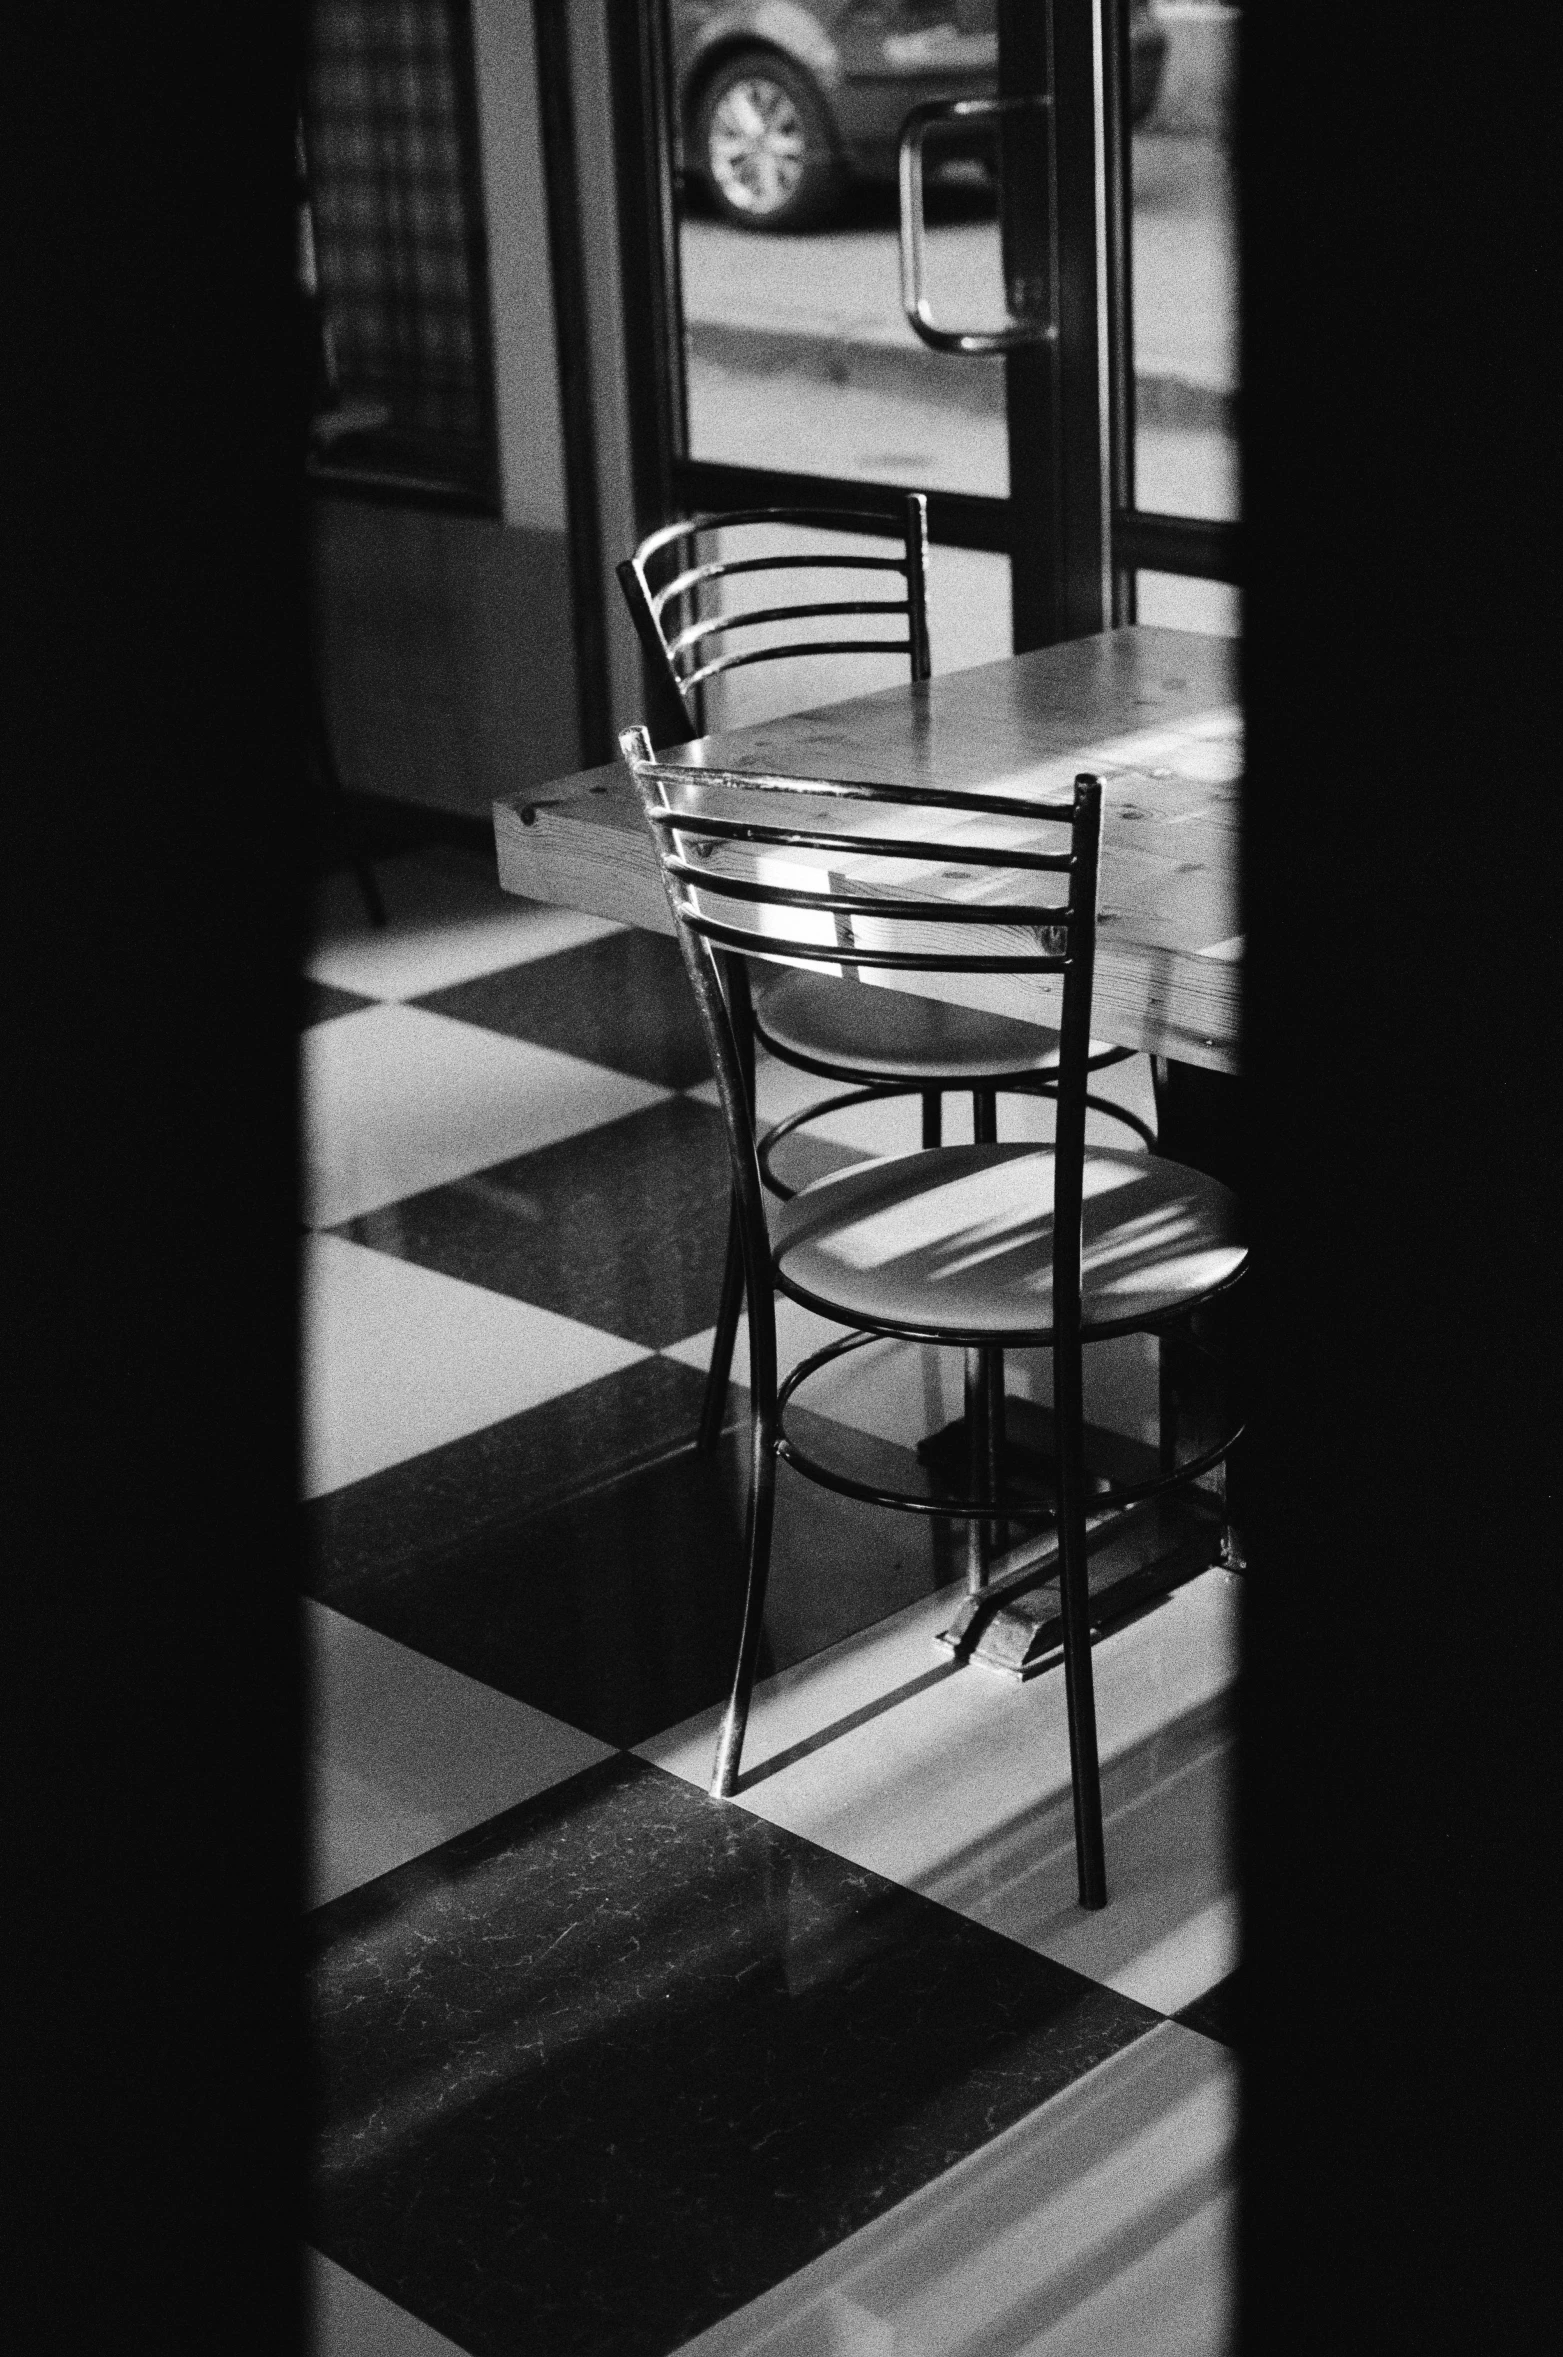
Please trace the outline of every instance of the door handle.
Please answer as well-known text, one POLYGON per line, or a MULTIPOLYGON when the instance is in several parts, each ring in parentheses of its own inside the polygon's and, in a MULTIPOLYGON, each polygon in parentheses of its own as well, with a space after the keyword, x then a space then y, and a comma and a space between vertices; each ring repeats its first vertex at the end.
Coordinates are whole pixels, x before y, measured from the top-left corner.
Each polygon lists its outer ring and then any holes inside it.
MULTIPOLYGON (((980 121, 1020 115, 1040 115, 1050 136, 1053 101, 1045 94, 1006 98, 978 98, 928 102, 915 107, 904 120, 899 143, 899 222, 902 301, 908 321, 921 340, 936 352, 961 355, 988 355, 1057 342, 1050 288, 1028 279, 1022 283, 1027 298, 1037 298, 997 330, 962 330, 940 327, 932 316, 926 285, 925 222, 923 204, 923 147, 928 131, 939 123, 980 121)), ((1008 289, 1011 306, 1016 302, 1016 281, 1008 289)))

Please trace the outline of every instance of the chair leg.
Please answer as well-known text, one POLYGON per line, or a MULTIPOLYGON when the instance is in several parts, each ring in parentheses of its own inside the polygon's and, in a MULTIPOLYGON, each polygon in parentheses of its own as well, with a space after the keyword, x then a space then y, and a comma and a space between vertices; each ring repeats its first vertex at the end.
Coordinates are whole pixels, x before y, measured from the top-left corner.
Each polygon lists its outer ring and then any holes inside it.
POLYGON ((1221 1465, 1222 1526, 1217 1548, 1216 1561, 1222 1567, 1235 1572, 1246 1572, 1249 1566, 1240 1527, 1234 1515, 1230 1458, 1221 1465))
MULTIPOLYGON (((987 1474, 985 1496, 997 1503, 1004 1495, 1004 1473, 1007 1437, 1006 1432, 1004 1374, 1005 1361, 1002 1349, 990 1348, 983 1351, 986 1410, 987 1474)), ((990 1558, 1001 1542, 1002 1526, 992 1523, 988 1526, 990 1558)))
POLYGON ((774 1303, 768 1294, 751 1303, 750 1334, 752 1441, 745 1600, 738 1656, 730 1698, 720 1729, 709 1789, 713 1798, 729 1798, 736 1788, 763 1628, 774 1515, 777 1419, 774 1303))
POLYGON ((924 1149, 937 1148, 942 1142, 942 1094, 935 1089, 922 1092, 922 1145, 924 1149))
MULTIPOLYGON (((967 1459, 970 1496, 985 1502, 991 1498, 990 1389, 988 1361, 992 1353, 974 1346, 965 1351, 964 1406, 968 1448, 967 1459)), ((966 1586, 968 1595, 979 1596, 987 1588, 991 1555, 991 1525, 974 1517, 966 1522, 966 1586)))
MULTIPOLYGON (((967 1353, 966 1406, 969 1433, 972 1494, 988 1503, 1000 1497, 1005 1440, 1004 1420, 1003 1353, 997 1349, 985 1348, 967 1353)), ((976 1594, 986 1588, 996 1536, 994 1524, 973 1522, 968 1526, 967 1593, 976 1594)), ((977 1144, 997 1142, 997 1091, 991 1087, 973 1090, 973 1135, 977 1144)))
MULTIPOLYGON (((1249 1519, 1247 1463, 1249 1442, 1241 1433, 1222 1465, 1223 1524, 1217 1560, 1229 1570, 1246 1571, 1249 1567, 1243 1535, 1249 1519)), ((1232 1319, 1229 1337, 1229 1380, 1240 1413, 1245 1413, 1251 1390, 1249 1367, 1249 1306, 1241 1292, 1229 1306, 1232 1319)))
POLYGON ((1055 1397, 1059 1481, 1060 1607, 1079 1898, 1082 1909, 1101 1909, 1107 1902, 1101 1792, 1090 1641, 1083 1421, 1083 1387, 1079 1341, 1055 1346, 1055 1397))
POLYGON ((1171 1475, 1176 1465, 1179 1440, 1179 1380, 1176 1362, 1177 1339, 1171 1331, 1162 1331, 1157 1342, 1158 1368, 1158 1471, 1163 1476, 1171 1475))
MULTIPOLYGON (((703 1397, 696 1443, 697 1453, 710 1454, 719 1444, 724 1420, 738 1319, 744 1302, 745 1282, 737 1196, 730 1195, 729 1218, 723 1279, 712 1351, 703 1397)), ((721 970, 739 1051, 745 1087, 752 1116, 755 1096, 755 1044, 752 1001, 743 960, 723 957, 721 970)))
POLYGON ((308 683, 306 719, 310 755, 333 811, 340 840, 355 875, 371 925, 376 929, 386 929, 387 915, 375 874, 359 843, 331 743, 318 676, 312 672, 308 683))
POLYGON ((385 906, 373 869, 364 853, 358 847, 355 839, 351 845, 349 855, 371 925, 376 930, 385 930, 388 922, 385 906))
POLYGON ((696 1446, 698 1453, 710 1454, 717 1448, 723 1428, 738 1321, 743 1306, 745 1287, 737 1200, 731 1200, 723 1280, 711 1357, 703 1397, 696 1446))
POLYGON ((728 1798, 735 1792, 764 1622, 764 1607, 772 1538, 775 1487, 774 1416, 763 1416, 757 1408, 754 1420, 745 1602, 738 1658, 729 1702, 721 1724, 709 1790, 713 1798, 728 1798))

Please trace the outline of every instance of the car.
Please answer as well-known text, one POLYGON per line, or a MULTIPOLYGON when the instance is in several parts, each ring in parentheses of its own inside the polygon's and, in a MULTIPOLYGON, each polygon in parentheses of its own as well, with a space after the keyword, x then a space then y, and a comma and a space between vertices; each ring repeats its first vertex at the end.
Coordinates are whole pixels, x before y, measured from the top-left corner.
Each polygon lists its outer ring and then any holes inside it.
MULTIPOLYGON (((901 125, 912 106, 931 100, 993 95, 997 68, 996 0, 725 0, 670 0, 671 58, 676 111, 676 159, 681 178, 702 183, 722 218, 743 229, 791 233, 816 228, 835 219, 852 182, 894 180, 901 125)), ((1140 122, 1157 103, 1168 41, 1147 0, 1130 0, 1131 121, 1140 122)))

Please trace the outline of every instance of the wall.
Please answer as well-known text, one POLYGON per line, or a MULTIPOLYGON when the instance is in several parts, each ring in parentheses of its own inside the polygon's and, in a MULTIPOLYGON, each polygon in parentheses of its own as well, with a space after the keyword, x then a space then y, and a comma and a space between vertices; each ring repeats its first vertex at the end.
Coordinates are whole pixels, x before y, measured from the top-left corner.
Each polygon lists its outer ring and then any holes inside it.
POLYGON ((348 789, 486 818, 493 798, 577 767, 578 747, 568 552, 563 532, 327 495, 316 502, 315 546, 322 686, 339 768, 348 789))
POLYGON ((472 0, 483 178, 487 213, 503 514, 499 521, 322 494, 315 507, 317 631, 323 689, 340 771, 348 788, 486 818, 492 798, 575 768, 579 752, 564 479, 530 0, 472 0))

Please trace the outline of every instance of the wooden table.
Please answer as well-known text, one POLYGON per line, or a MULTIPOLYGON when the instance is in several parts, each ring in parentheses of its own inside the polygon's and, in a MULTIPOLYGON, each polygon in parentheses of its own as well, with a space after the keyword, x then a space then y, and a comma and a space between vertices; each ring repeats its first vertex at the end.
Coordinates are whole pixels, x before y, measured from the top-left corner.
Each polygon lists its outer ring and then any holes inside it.
MULTIPOLYGON (((1067 797, 1078 770, 1091 769, 1105 782, 1092 1036, 1221 1074, 1238 1072, 1241 954, 1237 867, 1242 745, 1231 641, 1138 625, 700 739, 661 757, 687 766, 1067 797)), ((614 763, 495 803, 499 880, 508 891, 667 934, 674 930, 638 801, 622 766, 614 763)), ((962 1657, 1022 1677, 1058 1658, 1057 1535, 1040 1533, 999 1559, 939 1640, 962 1657)), ((1057 1024, 1057 982, 1050 977, 880 973, 872 980, 1057 1024)), ((1154 1564, 1091 1592, 1092 1625, 1101 1627, 1187 1574, 1154 1564)), ((1131 1506, 1091 1517, 1092 1547, 1144 1511, 1131 1506)))
MULTIPOLYGON (((1238 1071, 1242 939, 1236 892, 1242 742, 1232 641, 1138 625, 707 737, 663 757, 696 766, 1066 797, 1077 770, 1092 769, 1105 783, 1092 1036, 1220 1073, 1238 1071)), ((493 805, 499 877, 506 890, 667 934, 673 928, 638 803, 621 764, 581 772, 493 805)), ((926 990, 1000 1012, 1056 1019, 1051 977, 885 975, 884 986, 926 990)))

